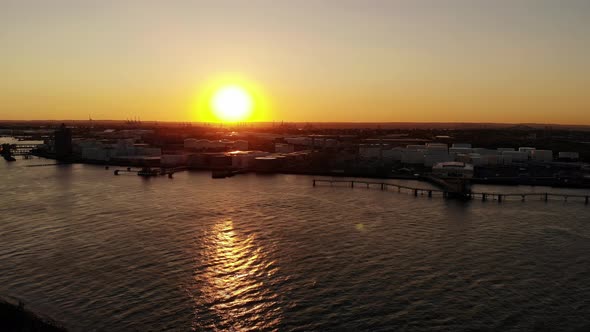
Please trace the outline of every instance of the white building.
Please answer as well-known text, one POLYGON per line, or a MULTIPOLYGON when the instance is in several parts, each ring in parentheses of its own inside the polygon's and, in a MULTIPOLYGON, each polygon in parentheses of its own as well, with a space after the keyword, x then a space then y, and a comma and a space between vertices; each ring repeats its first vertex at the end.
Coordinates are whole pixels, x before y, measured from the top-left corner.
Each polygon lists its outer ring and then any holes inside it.
POLYGON ((443 177, 464 178, 472 178, 474 173, 474 169, 473 165, 461 162, 446 162, 442 163, 439 163, 433 166, 432 174, 443 177))

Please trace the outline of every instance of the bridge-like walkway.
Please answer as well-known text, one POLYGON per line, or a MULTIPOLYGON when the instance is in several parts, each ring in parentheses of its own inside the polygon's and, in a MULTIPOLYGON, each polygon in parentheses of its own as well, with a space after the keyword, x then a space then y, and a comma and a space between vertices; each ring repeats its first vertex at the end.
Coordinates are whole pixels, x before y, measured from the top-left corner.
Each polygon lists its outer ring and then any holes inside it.
MULTIPOLYGON (((438 195, 446 198, 453 197, 453 193, 442 189, 437 189, 411 186, 385 182, 362 180, 330 179, 313 179, 313 187, 323 184, 327 184, 331 185, 338 184, 345 184, 353 188, 357 187, 378 188, 385 191, 390 190, 390 188, 397 189, 398 192, 411 192, 414 196, 425 195, 431 197, 438 195)), ((552 199, 558 199, 566 201, 570 199, 584 200, 585 204, 589 204, 590 200, 590 195, 555 193, 544 192, 542 193, 537 192, 519 193, 476 192, 470 192, 463 196, 468 199, 481 199, 482 201, 491 200, 496 200, 500 202, 517 198, 524 201, 528 198, 536 197, 544 201, 548 201, 552 199)))

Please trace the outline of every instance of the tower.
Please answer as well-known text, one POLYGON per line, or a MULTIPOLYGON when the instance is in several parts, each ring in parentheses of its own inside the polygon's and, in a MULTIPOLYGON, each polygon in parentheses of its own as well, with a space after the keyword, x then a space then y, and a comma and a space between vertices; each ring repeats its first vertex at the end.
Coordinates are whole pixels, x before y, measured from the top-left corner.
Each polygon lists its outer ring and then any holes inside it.
POLYGON ((60 127, 54 134, 54 141, 55 147, 56 159, 61 160, 67 159, 72 153, 72 132, 70 128, 67 128, 63 122, 60 127))

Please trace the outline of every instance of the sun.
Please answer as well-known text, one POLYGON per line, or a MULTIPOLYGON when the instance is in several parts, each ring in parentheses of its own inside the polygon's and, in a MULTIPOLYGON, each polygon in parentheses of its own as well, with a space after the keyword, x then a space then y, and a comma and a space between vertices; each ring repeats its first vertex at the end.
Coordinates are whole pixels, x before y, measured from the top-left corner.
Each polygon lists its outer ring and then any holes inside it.
POLYGON ((217 118, 224 122, 237 122, 246 120, 250 116, 253 105, 253 99, 247 90, 240 86, 236 85, 228 85, 220 88, 214 93, 211 102, 211 106, 217 118))

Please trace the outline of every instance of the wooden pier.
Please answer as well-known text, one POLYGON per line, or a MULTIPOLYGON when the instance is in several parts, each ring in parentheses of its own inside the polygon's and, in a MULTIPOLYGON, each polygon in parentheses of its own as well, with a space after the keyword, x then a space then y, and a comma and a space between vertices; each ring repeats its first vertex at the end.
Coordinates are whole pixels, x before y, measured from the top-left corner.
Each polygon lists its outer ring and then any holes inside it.
MULTIPOLYGON (((450 192, 440 189, 417 187, 391 183, 362 180, 326 179, 313 179, 313 186, 315 187, 320 184, 328 184, 332 186, 335 184, 344 184, 352 188, 358 187, 371 188, 378 188, 383 191, 387 191, 393 189, 402 192, 410 193, 415 197, 424 195, 428 197, 439 196, 446 198, 457 197, 450 192)), ((567 201, 573 199, 582 201, 586 204, 590 204, 590 194, 586 195, 576 194, 565 194, 544 192, 544 193, 533 192, 525 193, 507 193, 485 192, 471 192, 461 197, 469 200, 474 199, 479 199, 482 201, 495 200, 499 203, 508 200, 515 201, 514 198, 518 198, 521 201, 525 201, 529 198, 537 198, 542 201, 557 200, 567 201)))

